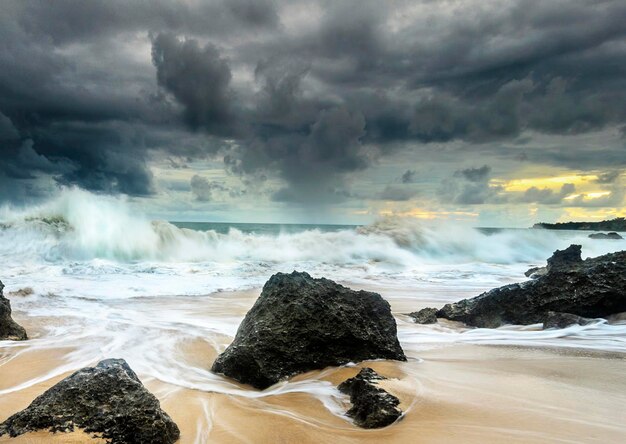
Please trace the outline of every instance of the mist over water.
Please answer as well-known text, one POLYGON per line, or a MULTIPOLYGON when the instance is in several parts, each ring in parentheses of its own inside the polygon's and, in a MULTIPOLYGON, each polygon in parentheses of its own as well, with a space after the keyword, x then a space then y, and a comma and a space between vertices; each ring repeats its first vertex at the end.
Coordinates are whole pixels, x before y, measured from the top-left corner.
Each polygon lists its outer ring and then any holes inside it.
POLYGON ((590 240, 585 232, 560 232, 526 229, 481 230, 452 224, 430 225, 414 220, 388 218, 364 227, 285 227, 266 225, 232 227, 228 230, 209 224, 174 224, 138 216, 123 199, 97 196, 78 190, 66 190, 57 199, 36 207, 0 210, 0 259, 3 265, 1 277, 18 319, 25 321, 32 339, 26 343, 3 342, 3 347, 16 349, 16 356, 35 350, 71 349, 57 365, 44 374, 1 391, 8 394, 107 357, 124 357, 139 374, 181 387, 258 398, 280 393, 303 392, 318 397, 331 412, 341 415, 340 395, 330 383, 314 378, 280 384, 264 392, 247 390, 209 372, 213 356, 209 353, 193 361, 181 351, 185 349, 221 351, 230 343, 240 322, 259 292, 237 293, 224 292, 260 288, 272 274, 297 269, 344 283, 355 288, 370 288, 380 292, 390 302, 397 319, 399 340, 410 358, 409 373, 415 370, 410 363, 418 362, 420 351, 459 343, 581 348, 626 353, 626 324, 600 321, 588 325, 543 331, 537 326, 508 326, 497 329, 469 329, 451 325, 417 325, 401 314, 427 306, 440 306, 504 284, 525 280, 523 273, 530 265, 543 265, 552 252, 574 243, 583 244, 583 256, 593 256, 624 249, 626 241, 590 240), (11 292, 31 287, 32 294, 12 296, 11 292))

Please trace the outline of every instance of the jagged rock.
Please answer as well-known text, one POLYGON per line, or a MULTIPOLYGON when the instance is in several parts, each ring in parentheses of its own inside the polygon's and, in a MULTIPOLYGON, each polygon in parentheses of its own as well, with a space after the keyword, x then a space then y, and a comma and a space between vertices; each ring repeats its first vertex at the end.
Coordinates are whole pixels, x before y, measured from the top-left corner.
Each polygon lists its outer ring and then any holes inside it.
POLYGON ((562 329, 568 327, 572 325, 586 325, 593 321, 590 319, 568 313, 561 313, 549 311, 546 314, 543 321, 543 329, 547 329, 552 328, 562 329))
POLYGON ((277 273, 267 281, 259 298, 243 320, 231 345, 216 359, 211 370, 260 389, 267 388, 284 378, 302 372, 371 359, 389 359, 405 361, 406 358, 397 338, 396 324, 388 304, 379 294, 365 291, 354 291, 327 279, 314 279, 309 274, 294 272, 290 274, 277 273))
POLYGON ((12 312, 10 302, 8 299, 4 297, 3 293, 4 285, 0 280, 0 340, 10 339, 11 340, 27 340, 27 335, 25 329, 18 324, 12 319, 11 314, 12 312))
POLYGON ((536 279, 547 274, 547 267, 532 267, 524 273, 525 276, 534 279, 536 279))
POLYGON ((583 261, 580 258, 580 246, 572 245, 568 249, 556 252, 548 261, 548 273, 534 280, 493 289, 474 298, 462 300, 456 303, 446 305, 436 313, 437 317, 466 323, 471 326, 493 328, 506 324, 525 324, 542 323, 547 312, 551 311, 576 315, 591 318, 605 317, 611 314, 626 311, 626 251, 608 254, 583 261))
POLYGON ((547 272, 549 273, 554 270, 571 268, 573 265, 581 263, 582 259, 581 255, 582 251, 582 246, 573 244, 564 250, 556 250, 551 257, 547 259, 547 272))
POLYGON ((156 397, 147 391, 136 375, 123 359, 109 359, 100 362, 96 367, 83 368, 55 385, 38 397, 24 410, 13 415, 0 425, 0 436, 8 434, 12 437, 36 430, 48 430, 52 432, 68 432, 77 427, 88 433, 97 434, 112 444, 137 443, 169 444, 178 441, 180 433, 178 427, 166 413, 160 408, 160 404, 156 397))
POLYGON ((435 308, 425 308, 416 312, 409 313, 408 315, 413 318, 414 322, 420 324, 429 324, 436 323, 437 319, 436 314, 438 310, 435 308))
POLYGON ((609 233, 598 233, 590 234, 588 237, 592 239, 601 239, 620 240, 624 238, 619 234, 615 232, 611 232, 609 233))
POLYGON ((402 411, 397 407, 400 403, 399 399, 378 386, 378 381, 386 379, 370 368, 363 368, 356 376, 345 381, 337 387, 343 393, 350 395, 350 399, 352 406, 347 413, 348 416, 354 419, 356 425, 369 429, 385 427, 395 422, 402 415, 402 411))

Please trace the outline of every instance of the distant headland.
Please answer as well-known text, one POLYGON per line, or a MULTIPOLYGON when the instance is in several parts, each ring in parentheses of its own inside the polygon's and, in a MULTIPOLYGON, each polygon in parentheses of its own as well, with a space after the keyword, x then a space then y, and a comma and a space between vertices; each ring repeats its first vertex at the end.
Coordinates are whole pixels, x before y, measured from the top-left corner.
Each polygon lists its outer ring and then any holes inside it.
POLYGON ((596 222, 567 222, 550 224, 552 223, 537 223, 533 225, 533 228, 539 228, 555 230, 579 230, 602 231, 626 231, 626 218, 620 217, 615 219, 596 222))

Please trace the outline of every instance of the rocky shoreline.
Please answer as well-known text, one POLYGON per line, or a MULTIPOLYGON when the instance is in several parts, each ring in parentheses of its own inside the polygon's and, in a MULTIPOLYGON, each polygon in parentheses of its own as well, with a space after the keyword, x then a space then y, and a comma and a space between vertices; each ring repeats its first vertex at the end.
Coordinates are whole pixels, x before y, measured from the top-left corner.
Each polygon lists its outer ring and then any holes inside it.
MULTIPOLYGON (((582 260, 580 245, 572 245, 564 250, 558 250, 548 259, 546 268, 534 268, 528 271, 527 275, 535 278, 529 281, 505 286, 491 290, 473 298, 446 305, 440 309, 428 308, 408 314, 418 323, 431 323, 438 318, 462 322, 472 327, 496 328, 506 324, 518 324, 525 325, 546 322, 546 317, 554 318, 554 313, 560 313, 561 317, 557 325, 564 325, 568 318, 572 323, 580 323, 580 318, 602 318, 626 311, 626 251, 617 252, 582 260)), ((547 320, 548 326, 553 321, 547 320)))

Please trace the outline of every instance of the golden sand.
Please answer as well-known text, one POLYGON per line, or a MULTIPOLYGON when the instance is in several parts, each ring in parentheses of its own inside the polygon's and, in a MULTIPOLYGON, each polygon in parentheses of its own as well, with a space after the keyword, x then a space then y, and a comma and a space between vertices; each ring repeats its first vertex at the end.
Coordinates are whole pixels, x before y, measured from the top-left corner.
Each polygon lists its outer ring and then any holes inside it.
MULTIPOLYGON (((626 442, 625 412, 626 398, 626 360, 611 355, 564 353, 536 349, 465 345, 426 351, 421 354, 422 362, 397 363, 389 362, 371 362, 367 364, 380 373, 394 379, 384 383, 385 387, 398 396, 407 412, 400 422, 381 430, 361 430, 345 419, 334 415, 309 394, 296 393, 253 399, 186 389, 153 380, 146 381, 147 387, 158 396, 165 411, 169 413, 181 429, 181 443, 200 442, 225 443, 350 443, 354 442, 469 443, 513 443, 588 442, 609 443, 626 442)), ((52 363, 64 358, 65 350, 23 354, 0 366, 0 388, 7 388, 38 373, 45 374, 52 363)), ((60 375, 30 388, 3 395, 0 399, 0 421, 26 407, 31 400, 66 375, 60 375)), ((2 437, 1 442, 29 443, 52 442, 94 442, 88 434, 78 431, 71 434, 30 433, 15 439, 2 437)), ((299 375, 299 379, 320 377, 336 384, 357 373, 359 368, 341 368, 299 375)))
MULTIPOLYGON (((626 360, 623 355, 532 348, 459 345, 423 351, 405 363, 379 361, 363 363, 390 379, 381 385, 400 398, 402 408, 406 413, 400 421, 384 429, 364 430, 354 426, 347 418, 332 414, 315 396, 304 393, 294 393, 253 398, 187 389, 138 374, 147 387, 159 399, 163 408, 181 428, 181 443, 377 443, 570 443, 626 443, 626 360)), ((18 347, 0 347, 0 390, 13 389, 0 397, 0 422, 28 406, 32 400, 71 372, 50 375, 50 370, 65 362, 71 349, 30 350, 27 340, 18 347), (12 390, 35 378, 42 379, 28 388, 12 390)), ((222 338, 188 341, 171 359, 195 366, 209 368, 217 353, 215 348, 222 338)), ((100 442, 78 430, 71 434, 31 433, 15 438, 1 437, 0 442, 31 443, 58 443, 100 442)), ((225 295, 209 308, 214 316, 218 312, 245 314, 258 295, 258 291, 225 295)), ((336 385, 357 373, 360 367, 346 367, 313 372, 297 376, 293 380, 322 379, 336 385)), ((33 337, 45 334, 39 323, 48 321, 44 319, 18 319, 33 337)), ((409 308, 407 304, 394 310, 402 312, 409 308)), ((199 307, 198 316, 204 316, 199 307)))

